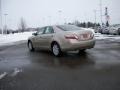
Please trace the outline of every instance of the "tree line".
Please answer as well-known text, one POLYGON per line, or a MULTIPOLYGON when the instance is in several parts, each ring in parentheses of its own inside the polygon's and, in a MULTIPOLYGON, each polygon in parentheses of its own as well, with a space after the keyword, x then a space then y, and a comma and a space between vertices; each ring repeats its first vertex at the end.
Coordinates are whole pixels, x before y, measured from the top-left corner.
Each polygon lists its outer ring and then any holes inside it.
MULTIPOLYGON (((18 25, 18 29, 16 30, 8 29, 6 25, 3 29, 4 33, 4 34, 15 33, 29 31, 33 31, 38 29, 36 28, 27 28, 27 25, 25 19, 22 17, 20 20, 19 24, 18 25)), ((77 25, 75 26, 86 28, 95 28, 100 27, 100 23, 86 22, 81 22, 77 20, 76 21, 67 23, 64 24, 66 24, 77 25)), ((0 29, 0 34, 2 32, 0 29)))
POLYGON ((71 22, 73 23, 69 23, 67 24, 75 25, 79 27, 87 28, 91 28, 100 27, 100 23, 87 22, 80 22, 76 20, 77 21, 71 22))

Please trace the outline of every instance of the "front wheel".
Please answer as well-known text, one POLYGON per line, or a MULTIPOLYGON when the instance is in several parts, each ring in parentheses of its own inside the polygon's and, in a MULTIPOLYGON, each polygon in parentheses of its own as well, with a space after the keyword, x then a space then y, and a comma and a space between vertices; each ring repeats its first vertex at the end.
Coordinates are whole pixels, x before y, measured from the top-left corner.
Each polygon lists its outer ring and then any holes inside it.
POLYGON ((30 51, 34 51, 34 49, 33 45, 31 41, 28 41, 28 47, 30 51))
POLYGON ((60 56, 62 52, 61 51, 59 44, 55 43, 54 43, 51 48, 52 49, 52 53, 56 56, 60 56))

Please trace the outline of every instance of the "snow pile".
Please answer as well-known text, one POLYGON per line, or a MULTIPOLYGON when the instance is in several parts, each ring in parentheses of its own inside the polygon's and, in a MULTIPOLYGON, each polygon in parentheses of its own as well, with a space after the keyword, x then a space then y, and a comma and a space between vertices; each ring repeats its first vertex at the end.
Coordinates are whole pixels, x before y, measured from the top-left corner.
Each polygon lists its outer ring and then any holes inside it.
POLYGON ((95 37, 97 40, 106 39, 111 39, 116 40, 120 39, 120 35, 108 35, 97 33, 95 33, 95 37))
POLYGON ((17 33, 13 34, 1 35, 0 33, 0 46, 9 44, 10 45, 15 43, 16 42, 25 40, 29 39, 27 38, 33 35, 31 34, 34 32, 26 32, 22 33, 17 33))

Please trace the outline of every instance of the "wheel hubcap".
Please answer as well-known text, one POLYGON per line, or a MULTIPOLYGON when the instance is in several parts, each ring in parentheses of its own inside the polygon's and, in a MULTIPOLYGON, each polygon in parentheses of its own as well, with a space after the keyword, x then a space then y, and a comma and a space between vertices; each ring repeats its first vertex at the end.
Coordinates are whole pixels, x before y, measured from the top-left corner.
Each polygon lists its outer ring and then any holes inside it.
POLYGON ((53 51, 54 55, 58 55, 59 53, 59 49, 58 45, 53 45, 53 51))

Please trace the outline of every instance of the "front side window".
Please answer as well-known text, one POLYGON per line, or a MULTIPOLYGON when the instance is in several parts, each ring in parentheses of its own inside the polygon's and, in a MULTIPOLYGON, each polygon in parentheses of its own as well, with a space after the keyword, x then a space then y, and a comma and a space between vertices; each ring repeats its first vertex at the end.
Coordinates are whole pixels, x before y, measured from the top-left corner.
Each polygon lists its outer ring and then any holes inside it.
POLYGON ((38 35, 43 34, 43 33, 45 29, 46 28, 40 28, 37 32, 38 35))

